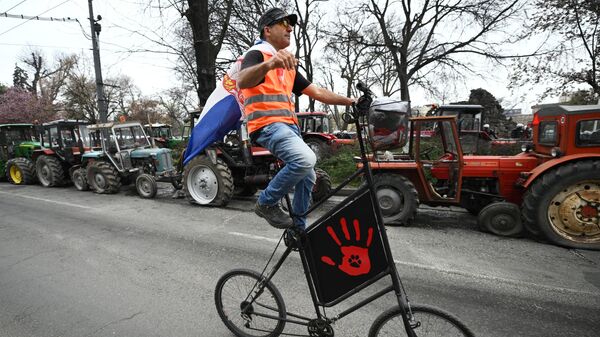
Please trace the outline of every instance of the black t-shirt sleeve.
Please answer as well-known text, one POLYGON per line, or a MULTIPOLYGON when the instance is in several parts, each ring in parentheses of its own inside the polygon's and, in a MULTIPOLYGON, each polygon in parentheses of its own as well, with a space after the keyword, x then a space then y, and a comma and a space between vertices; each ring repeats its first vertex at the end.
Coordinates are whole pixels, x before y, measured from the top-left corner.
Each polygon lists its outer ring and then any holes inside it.
POLYGON ((259 50, 252 50, 247 53, 246 54, 242 62, 241 68, 240 70, 262 63, 264 60, 264 58, 262 54, 259 50))
MULTIPOLYGON (((264 58, 262 53, 257 50, 247 52, 242 62, 241 69, 242 70, 264 62, 264 58)), ((303 75, 296 71, 296 76, 294 82, 292 92, 298 96, 302 95, 302 91, 306 88, 311 84, 303 75)), ((264 83, 264 78, 258 83, 260 84, 264 83)))
POLYGON ((293 93, 298 96, 302 95, 302 91, 308 87, 311 83, 300 73, 297 70, 293 86, 293 93))

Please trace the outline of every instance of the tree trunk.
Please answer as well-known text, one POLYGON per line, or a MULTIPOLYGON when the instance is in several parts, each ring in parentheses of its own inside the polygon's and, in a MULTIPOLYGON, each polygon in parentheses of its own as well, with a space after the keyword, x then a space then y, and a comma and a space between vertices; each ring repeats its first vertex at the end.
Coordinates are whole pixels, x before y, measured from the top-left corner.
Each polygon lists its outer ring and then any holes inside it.
POLYGON ((209 96, 216 86, 215 61, 215 48, 210 39, 209 24, 209 12, 207 0, 188 0, 188 9, 184 14, 190 24, 192 30, 197 72, 196 74, 198 83, 197 93, 200 106, 204 106, 209 96))

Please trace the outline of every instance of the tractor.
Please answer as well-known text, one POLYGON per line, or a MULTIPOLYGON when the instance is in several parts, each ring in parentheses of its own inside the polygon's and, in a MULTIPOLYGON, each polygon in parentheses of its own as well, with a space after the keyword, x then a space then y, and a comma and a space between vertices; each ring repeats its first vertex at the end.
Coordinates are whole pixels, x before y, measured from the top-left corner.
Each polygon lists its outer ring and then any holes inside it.
POLYGON ((32 159, 35 163, 37 178, 41 185, 46 187, 63 186, 72 178, 73 168, 79 166, 81 162, 81 157, 83 153, 91 149, 88 147, 84 147, 83 140, 87 135, 86 125, 90 123, 79 120, 75 120, 61 119, 42 124, 39 129, 41 141, 41 148, 33 152, 32 159))
MULTIPOLYGON (((435 206, 461 206, 477 216, 478 224, 482 230, 505 236, 516 236, 527 233, 565 247, 600 250, 600 140, 600 105, 583 106, 541 105, 534 107, 533 144, 523 144, 523 152, 513 156, 492 156, 464 155, 461 148, 456 118, 451 116, 408 117, 407 102, 385 103, 386 97, 373 100, 367 113, 369 140, 375 152, 369 162, 374 174, 378 200, 386 222, 409 223, 414 216, 419 203, 435 206), (407 141, 409 150, 404 154, 390 151, 404 146, 407 141), (424 136, 421 130, 433 130, 429 136, 424 136)), ((372 99, 368 91, 362 99, 372 99)))
POLYGON ((456 116, 462 150, 464 154, 489 154, 490 152, 492 137, 483 127, 484 119, 483 120, 484 109, 482 105, 466 104, 453 104, 447 105, 436 106, 433 113, 438 116, 456 116))
POLYGON ((356 141, 353 139, 341 139, 337 137, 331 132, 330 128, 328 115, 323 112, 298 112, 297 115, 300 131, 305 142, 313 151, 319 161, 332 153, 337 149, 343 145, 353 145, 356 141))
POLYGON ((73 172, 73 179, 75 187, 79 190, 86 190, 90 188, 96 193, 105 194, 113 194, 118 192, 122 184, 127 184, 134 181, 137 192, 142 198, 153 198, 157 192, 157 181, 169 182, 177 186, 179 178, 174 167, 170 148, 152 148, 141 124, 137 122, 111 123, 88 125, 90 146, 99 149, 85 153, 82 157, 81 166, 76 168, 73 172))
POLYGON ((31 158, 34 151, 40 149, 40 144, 35 138, 36 133, 34 125, 22 123, 24 124, 0 124, 0 172, 2 172, 2 178, 6 178, 11 183, 17 185, 32 184, 37 181, 35 173, 35 166, 31 158))
POLYGON ((171 125, 167 124, 159 123, 155 123, 151 124, 145 124, 144 127, 146 134, 153 139, 155 146, 173 149, 183 142, 183 139, 180 137, 174 137, 172 133, 172 129, 171 125))
MULTIPOLYGON (((264 188, 284 164, 274 156, 266 149, 251 143, 245 134, 245 127, 243 123, 238 129, 228 133, 223 140, 214 143, 205 149, 203 153, 193 158, 183 168, 183 178, 182 185, 185 196, 190 203, 194 204, 216 206, 226 206, 234 195, 242 197, 254 195, 259 188, 264 188)), ((331 181, 329 175, 323 169, 315 168, 317 178, 313 191, 313 200, 319 200, 327 196, 331 189, 331 181)), ((184 138, 191 133, 195 121, 200 115, 199 111, 190 112, 188 133, 183 133, 184 138)), ((184 163, 182 158, 179 163, 184 163)))

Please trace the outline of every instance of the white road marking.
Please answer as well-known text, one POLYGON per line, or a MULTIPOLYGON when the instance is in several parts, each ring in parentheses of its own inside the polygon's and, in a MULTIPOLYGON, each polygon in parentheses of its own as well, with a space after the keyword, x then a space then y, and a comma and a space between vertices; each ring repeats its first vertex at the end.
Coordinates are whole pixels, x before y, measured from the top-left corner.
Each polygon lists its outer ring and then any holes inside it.
POLYGON ((475 274, 458 270, 448 269, 426 265, 417 263, 394 260, 397 265, 401 265, 447 274, 452 275, 456 275, 469 278, 476 278, 489 281, 501 282, 519 286, 524 286, 538 288, 554 292, 569 293, 599 297, 600 293, 591 292, 562 287, 551 286, 530 282, 494 276, 475 274))
POLYGON ((65 202, 57 201, 41 198, 30 196, 12 193, 0 191, 0 194, 5 194, 18 197, 35 200, 48 202, 51 203, 63 205, 71 207, 75 207, 85 209, 93 209, 93 207, 90 207, 71 203, 65 202))
MULTIPOLYGON (((438 267, 416 263, 397 260, 393 260, 397 265, 401 265, 411 267, 452 275, 456 275, 473 279, 479 279, 488 281, 501 282, 518 286, 524 286, 543 289, 548 291, 565 293, 569 293, 596 297, 600 296, 599 293, 584 291, 561 287, 551 286, 535 283, 500 277, 485 275, 471 273, 457 270, 438 267)), ((275 239, 251 234, 236 232, 230 232, 227 234, 275 243, 279 242, 279 239, 275 239)))
POLYGON ((251 239, 267 241, 272 243, 276 243, 279 242, 279 239, 267 238, 268 237, 259 236, 251 234, 236 232, 229 232, 228 234, 236 236, 246 237, 251 239))

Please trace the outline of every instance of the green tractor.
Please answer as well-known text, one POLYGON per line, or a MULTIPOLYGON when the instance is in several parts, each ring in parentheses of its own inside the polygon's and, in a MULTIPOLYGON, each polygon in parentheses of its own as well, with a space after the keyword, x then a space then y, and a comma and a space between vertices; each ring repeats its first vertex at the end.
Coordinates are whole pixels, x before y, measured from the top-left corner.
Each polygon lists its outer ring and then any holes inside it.
POLYGON ((87 122, 79 120, 72 120, 62 119, 42 124, 40 135, 41 141, 41 149, 35 151, 32 155, 32 159, 35 163, 37 178, 40 183, 46 187, 63 186, 72 178, 72 173, 81 163, 81 157, 83 153, 91 149, 84 147, 83 138, 87 137, 87 122))
POLYGON ((35 172, 35 167, 31 159, 33 152, 40 149, 40 143, 36 141, 36 133, 34 125, 24 123, 22 124, 0 124, 0 172, 3 172, 2 179, 6 178, 11 183, 17 185, 34 184, 37 180, 35 172))
POLYGON ((180 145, 184 141, 182 137, 174 137, 172 133, 172 126, 168 124, 158 123, 152 124, 145 124, 144 127, 147 135, 152 138, 155 146, 162 148, 166 148, 173 149, 180 145))
POLYGON ((73 180, 75 187, 79 190, 86 190, 91 188, 94 192, 102 194, 113 194, 118 192, 122 184, 135 181, 136 190, 142 198, 153 198, 157 192, 157 181, 170 182, 174 185, 178 185, 180 179, 174 166, 170 149, 152 147, 146 135, 142 126, 139 122, 128 122, 124 123, 103 123, 88 126, 90 146, 100 148, 82 154, 81 166, 73 170, 73 180))

